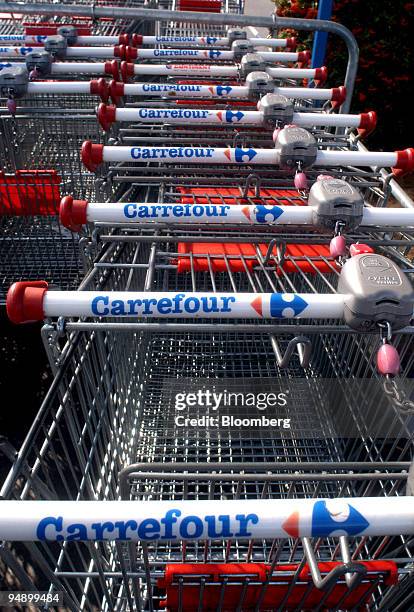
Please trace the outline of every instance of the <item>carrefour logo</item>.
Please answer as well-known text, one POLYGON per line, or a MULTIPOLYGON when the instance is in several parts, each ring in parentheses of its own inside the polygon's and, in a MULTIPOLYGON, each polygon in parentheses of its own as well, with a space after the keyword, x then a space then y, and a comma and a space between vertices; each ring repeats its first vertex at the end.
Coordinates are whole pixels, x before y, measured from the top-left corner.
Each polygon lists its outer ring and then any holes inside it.
POLYGON ((321 535, 345 535, 353 536, 362 532, 369 526, 369 522, 365 518, 359 511, 350 504, 330 500, 328 501, 317 501, 314 506, 312 516, 312 536, 317 537, 321 535))
MULTIPOLYGON (((235 148, 234 150, 234 161, 238 163, 249 163, 258 153, 253 149, 249 149, 235 148)), ((223 152, 229 161, 233 161, 232 159, 232 149, 227 149, 223 152)))
POLYGON ((218 40, 218 38, 214 37, 206 36, 208 37, 202 37, 200 38, 200 42, 204 44, 211 45, 215 44, 218 40))
POLYGON ((228 86, 219 86, 221 85, 214 87, 209 87, 209 91, 214 95, 215 94, 218 96, 224 96, 228 95, 232 91, 232 87, 228 86))
POLYGON ((273 206, 257 205, 255 209, 256 219, 257 223, 269 223, 277 221, 283 213, 283 209, 278 206, 273 206))
POLYGON ((240 111, 234 112, 230 110, 226 110, 228 111, 219 111, 218 110, 217 115, 220 121, 223 121, 229 123, 233 123, 240 122, 243 118, 245 116, 243 112, 240 111))
POLYGON ((12 49, 5 47, 7 48, 0 48, 0 53, 13 53, 17 55, 25 56, 35 50, 31 47, 17 47, 12 49))
POLYGON ((206 58, 215 59, 219 58, 222 54, 222 52, 218 50, 209 50, 204 52, 204 55, 206 58))

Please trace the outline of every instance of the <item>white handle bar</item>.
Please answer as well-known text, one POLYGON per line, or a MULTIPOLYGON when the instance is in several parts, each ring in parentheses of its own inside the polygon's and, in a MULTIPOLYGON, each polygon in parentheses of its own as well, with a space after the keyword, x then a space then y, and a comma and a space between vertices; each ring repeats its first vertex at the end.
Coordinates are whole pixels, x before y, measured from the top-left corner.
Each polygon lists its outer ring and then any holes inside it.
MULTIPOLYGON (((169 109, 147 108, 131 108, 99 107, 98 118, 104 127, 113 122, 169 123, 183 125, 193 124, 197 125, 201 123, 224 125, 232 124, 245 125, 266 125, 264 113, 260 111, 238 110, 214 110, 175 108, 169 109)), ((294 113, 292 123, 302 127, 338 126, 342 127, 357 128, 361 126, 361 115, 317 113, 301 113, 294 113)))
MULTIPOLYGON (((279 165, 279 152, 275 149, 256 149, 200 147, 176 147, 106 146, 87 142, 82 145, 82 160, 86 167, 93 171, 103 162, 128 162, 135 161, 163 163, 216 164, 279 165)), ((404 152, 338 151, 326 151, 318 150, 315 162, 311 165, 328 167, 333 166, 394 167, 398 168, 399 157, 404 157, 404 152)))
MULTIPOLYGON (((142 223, 191 224, 209 225, 220 224, 230 225, 234 224, 251 225, 314 225, 316 210, 311 206, 293 206, 264 204, 246 205, 241 204, 233 205, 226 204, 224 200, 221 204, 201 203, 192 204, 170 203, 141 203, 137 202, 123 203, 114 202, 106 203, 92 203, 77 200, 77 218, 79 219, 79 204, 82 211, 82 225, 88 222, 121 223, 129 223, 138 224, 142 223)), ((362 220, 360 225, 364 227, 414 227, 414 210, 401 208, 377 208, 365 207, 362 220)), ((71 204, 67 212, 71 218, 71 204)))
POLYGON ((25 313, 30 312, 30 320, 40 320, 50 317, 128 317, 136 319, 167 318, 192 319, 196 318, 219 319, 252 319, 256 320, 273 319, 343 319, 346 295, 336 294, 252 293, 158 292, 137 292, 51 291, 47 289, 47 283, 39 281, 32 283, 16 283, 9 290, 7 298, 7 311, 14 322, 26 322, 25 313), (19 321, 14 318, 13 312, 18 312, 19 321), (27 291, 28 284, 32 287, 27 291))
POLYGON ((7 541, 49 541, 66 540, 89 541, 116 540, 148 541, 228 539, 248 539, 344 536, 389 536, 414 533, 414 497, 362 497, 356 498, 316 499, 284 499, 153 501, 1 501, 0 538, 7 541))

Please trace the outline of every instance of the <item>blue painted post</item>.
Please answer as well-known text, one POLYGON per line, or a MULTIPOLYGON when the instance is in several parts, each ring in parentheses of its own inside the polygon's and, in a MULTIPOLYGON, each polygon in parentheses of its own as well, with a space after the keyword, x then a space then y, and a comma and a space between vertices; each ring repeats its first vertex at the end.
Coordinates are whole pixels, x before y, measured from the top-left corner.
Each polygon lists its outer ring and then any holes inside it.
MULTIPOLYGON (((324 66, 327 43, 328 34, 325 32, 316 31, 314 37, 312 60, 312 66, 313 68, 324 66)), ((332 15, 333 4, 333 0, 319 0, 317 19, 330 20, 332 15)))

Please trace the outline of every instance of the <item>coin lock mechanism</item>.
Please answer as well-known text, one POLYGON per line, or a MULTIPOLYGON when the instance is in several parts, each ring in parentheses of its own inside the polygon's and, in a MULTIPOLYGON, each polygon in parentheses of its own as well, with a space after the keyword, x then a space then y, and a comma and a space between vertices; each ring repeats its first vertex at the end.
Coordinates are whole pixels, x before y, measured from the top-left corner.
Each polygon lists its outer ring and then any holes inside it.
POLYGON ((281 130, 278 135, 275 145, 275 149, 279 152, 279 163, 282 168, 296 169, 299 165, 304 168, 312 166, 316 160, 317 154, 317 145, 314 136, 309 132, 302 128, 288 126, 281 130))
POLYGON ((231 49, 233 53, 234 61, 240 62, 243 56, 249 53, 254 53, 254 48, 252 43, 248 40, 236 40, 231 44, 231 49))
POLYGON ((344 230, 353 230, 359 227, 363 219, 364 202, 363 198, 359 190, 343 180, 332 178, 333 179, 320 180, 316 181, 311 187, 308 198, 308 205, 313 208, 313 222, 315 226, 322 227, 335 230, 338 222, 342 224, 344 230))
POLYGON ((16 65, 16 66, 6 68, 0 71, 0 91, 1 95, 6 97, 11 95, 15 98, 22 98, 27 92, 29 80, 29 76, 25 66, 16 65))
POLYGON ((253 71, 248 74, 245 79, 245 82, 248 89, 248 95, 249 99, 253 100, 258 99, 262 96, 269 93, 273 92, 275 87, 273 79, 265 72, 261 71, 253 71))
POLYGON ((66 39, 68 45, 74 45, 76 44, 78 35, 76 27, 69 25, 65 26, 62 26, 57 29, 57 34, 62 37, 66 39))
POLYGON ((247 38, 247 32, 243 30, 239 29, 229 29, 227 33, 227 37, 229 42, 229 46, 231 47, 234 41, 241 40, 246 40, 247 38))
POLYGON ((44 44, 44 49, 54 57, 60 59, 65 59, 68 44, 67 40, 63 36, 58 35, 54 36, 48 36, 44 44))
POLYGON ((50 75, 52 68, 52 56, 48 52, 44 51, 34 51, 25 55, 25 61, 27 70, 29 73, 35 69, 41 76, 46 76, 50 75))
POLYGON ((261 72, 265 72, 266 64, 260 55, 253 53, 247 53, 241 58, 240 65, 240 73, 242 77, 246 78, 249 73, 260 71, 261 72))
POLYGON ((292 101, 280 94, 268 93, 260 99, 257 109, 263 113, 264 122, 267 126, 274 127, 277 125, 281 127, 293 122, 294 108, 292 101))
POLYGON ((373 254, 362 254, 349 258, 342 268, 338 285, 338 293, 345 295, 344 306, 344 314, 346 322, 351 328, 362 332, 376 329, 379 323, 388 321, 394 331, 402 328, 408 325, 413 316, 414 290, 408 278, 394 262, 383 255, 373 254))

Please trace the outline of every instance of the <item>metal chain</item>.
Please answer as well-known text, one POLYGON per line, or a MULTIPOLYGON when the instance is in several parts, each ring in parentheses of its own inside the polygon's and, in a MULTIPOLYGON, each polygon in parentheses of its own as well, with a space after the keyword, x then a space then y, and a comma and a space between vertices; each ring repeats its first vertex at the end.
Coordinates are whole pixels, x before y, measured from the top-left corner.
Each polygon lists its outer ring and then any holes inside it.
POLYGON ((400 411, 404 415, 414 415, 414 402, 408 398, 403 390, 397 388, 396 380, 386 377, 383 382, 383 385, 385 393, 396 409, 400 411))

